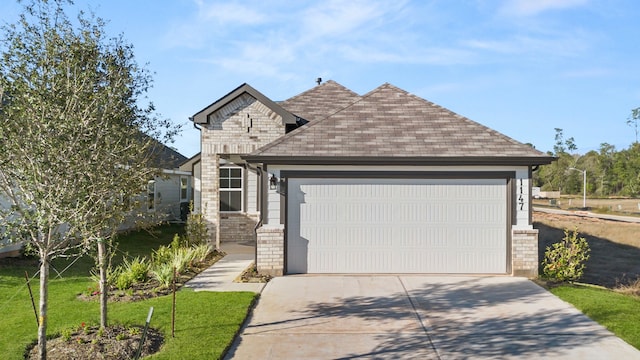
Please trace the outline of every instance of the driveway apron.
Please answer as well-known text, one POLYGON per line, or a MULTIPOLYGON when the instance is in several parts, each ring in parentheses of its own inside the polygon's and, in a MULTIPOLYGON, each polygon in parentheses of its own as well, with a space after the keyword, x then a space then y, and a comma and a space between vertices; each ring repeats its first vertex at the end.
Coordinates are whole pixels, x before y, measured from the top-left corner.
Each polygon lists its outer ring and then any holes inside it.
POLYGON ((640 359, 640 352, 582 314, 577 310, 527 279, 506 277, 416 276, 290 276, 275 278, 266 286, 254 311, 227 355, 227 359, 466 359, 508 358, 527 359, 551 358, 560 359, 640 359))

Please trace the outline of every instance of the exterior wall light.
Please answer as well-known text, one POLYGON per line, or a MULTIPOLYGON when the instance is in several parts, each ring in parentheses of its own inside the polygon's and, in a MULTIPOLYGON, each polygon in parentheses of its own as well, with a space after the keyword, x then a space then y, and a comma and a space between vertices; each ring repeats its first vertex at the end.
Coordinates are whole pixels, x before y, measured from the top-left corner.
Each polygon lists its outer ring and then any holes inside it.
POLYGON ((269 180, 269 186, 270 190, 276 190, 277 188, 277 178, 273 175, 272 174, 269 180))

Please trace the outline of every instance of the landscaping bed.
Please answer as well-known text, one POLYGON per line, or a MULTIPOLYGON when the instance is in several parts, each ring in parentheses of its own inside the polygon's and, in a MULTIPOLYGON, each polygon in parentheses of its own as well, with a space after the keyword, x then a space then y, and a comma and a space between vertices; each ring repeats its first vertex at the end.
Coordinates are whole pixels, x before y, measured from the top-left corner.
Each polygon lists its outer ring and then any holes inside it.
MULTIPOLYGON (((132 327, 116 326, 111 326, 101 330, 97 327, 81 326, 79 330, 66 332, 60 337, 47 341, 47 359, 52 360, 84 359, 89 360, 108 360, 133 359, 138 350, 144 329, 137 326, 132 327)), ((140 353, 141 357, 158 352, 165 338, 157 329, 149 328, 146 334, 144 344, 140 353)), ((32 348, 27 351, 25 358, 34 360, 38 359, 37 343, 34 343, 32 348)))
POLYGON ((249 267, 240 274, 235 280, 235 282, 244 283, 265 283, 269 282, 272 278, 272 276, 258 273, 256 266, 253 262, 249 267))
MULTIPOLYGON (((132 358, 129 352, 139 344, 139 335, 151 306, 155 309, 150 325, 152 334, 145 342, 145 354, 160 350, 151 357, 155 359, 213 359, 221 357, 241 326, 256 295, 249 292, 196 292, 184 287, 176 293, 175 337, 171 337, 172 323, 171 318, 172 296, 163 295, 171 288, 166 286, 161 290, 153 281, 113 293, 121 299, 109 301, 108 312, 109 325, 99 337, 97 332, 100 316, 98 301, 80 301, 77 294, 87 293, 97 285, 89 273, 96 263, 90 255, 53 260, 49 292, 48 340, 49 358, 54 360, 63 347, 67 348, 58 359, 90 359, 94 356, 101 359, 121 359, 132 358), (152 292, 154 297, 126 298, 139 292, 152 292), (88 348, 91 355, 81 353, 88 348)), ((0 336, 0 353, 3 359, 13 360, 24 359, 27 348, 33 345, 37 334, 37 325, 25 281, 25 270, 32 277, 38 272, 38 261, 32 258, 6 259, 0 259, 0 310, 4 314, 0 323, 0 333, 11 336, 0 336)), ((124 260, 137 257, 149 259, 162 246, 168 246, 176 233, 183 233, 183 226, 167 225, 148 231, 141 231, 119 236, 117 253, 113 260, 113 265, 120 265, 124 260)), ((190 278, 216 260, 209 257, 210 262, 198 264, 201 268, 180 272, 179 284, 183 285, 190 278)), ((39 287, 37 277, 30 282, 37 305, 39 287)))
MULTIPOLYGON (((146 281, 133 283, 128 289, 121 290, 112 285, 109 285, 108 302, 123 302, 138 301, 160 296, 169 295, 173 291, 171 286, 165 286, 157 280, 149 277, 146 281)), ((194 263, 187 269, 181 273, 177 274, 175 281, 176 292, 190 280, 198 274, 214 264, 225 255, 222 252, 212 251, 205 260, 194 263)), ((85 301, 98 301, 100 293, 97 285, 92 285, 83 292, 78 295, 78 299, 85 301)))

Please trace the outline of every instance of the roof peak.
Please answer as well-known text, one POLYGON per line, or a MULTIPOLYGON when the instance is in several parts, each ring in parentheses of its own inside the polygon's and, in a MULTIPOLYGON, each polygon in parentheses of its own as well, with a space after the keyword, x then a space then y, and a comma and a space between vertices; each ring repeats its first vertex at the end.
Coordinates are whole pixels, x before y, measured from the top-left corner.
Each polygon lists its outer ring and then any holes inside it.
POLYGON ((341 157, 436 158, 442 159, 463 157, 467 158, 527 158, 533 163, 548 160, 545 155, 503 134, 411 93, 389 83, 384 83, 361 97, 329 114, 295 130, 250 154, 251 158, 292 158, 318 157, 332 159, 341 157))

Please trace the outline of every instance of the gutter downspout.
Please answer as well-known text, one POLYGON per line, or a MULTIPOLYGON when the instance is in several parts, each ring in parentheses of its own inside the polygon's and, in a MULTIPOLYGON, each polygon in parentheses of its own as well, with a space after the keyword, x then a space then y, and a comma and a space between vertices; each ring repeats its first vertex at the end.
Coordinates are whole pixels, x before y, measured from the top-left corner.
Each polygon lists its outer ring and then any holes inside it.
POLYGON ((201 127, 198 126, 196 122, 195 122, 193 117, 189 117, 188 119, 192 122, 193 122, 193 124, 194 128, 198 130, 199 131, 201 131, 201 127))

